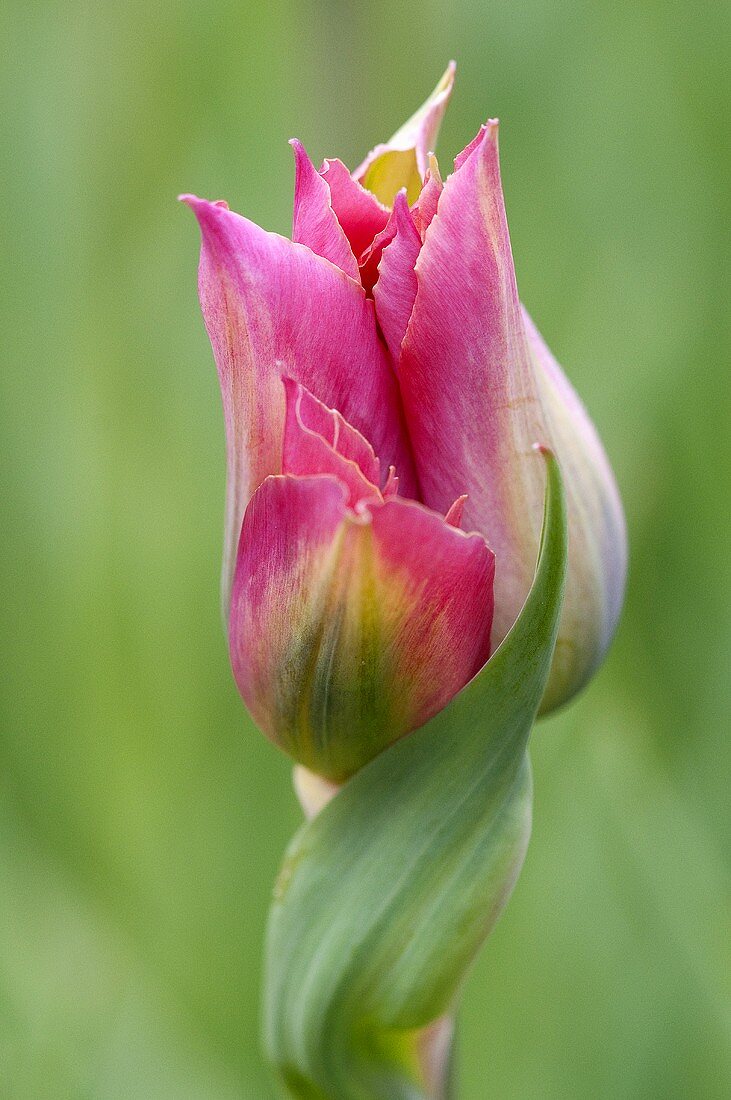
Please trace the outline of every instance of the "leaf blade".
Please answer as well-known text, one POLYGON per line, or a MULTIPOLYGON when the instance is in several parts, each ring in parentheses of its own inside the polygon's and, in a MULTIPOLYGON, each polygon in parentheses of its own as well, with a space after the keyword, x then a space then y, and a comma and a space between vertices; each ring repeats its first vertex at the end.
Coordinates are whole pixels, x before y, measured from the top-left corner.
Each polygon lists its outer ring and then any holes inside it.
POLYGON ((559 469, 553 454, 545 453, 547 473, 546 504, 536 577, 520 617, 484 669, 429 724, 392 746, 354 776, 326 808, 296 835, 285 860, 271 913, 267 947, 265 1043, 290 1096, 358 1100, 414 1100, 428 1095, 415 1054, 418 1031, 451 1007, 469 965, 507 900, 520 868, 530 832, 531 793, 527 741, 550 668, 563 595, 567 549, 565 502, 559 469))

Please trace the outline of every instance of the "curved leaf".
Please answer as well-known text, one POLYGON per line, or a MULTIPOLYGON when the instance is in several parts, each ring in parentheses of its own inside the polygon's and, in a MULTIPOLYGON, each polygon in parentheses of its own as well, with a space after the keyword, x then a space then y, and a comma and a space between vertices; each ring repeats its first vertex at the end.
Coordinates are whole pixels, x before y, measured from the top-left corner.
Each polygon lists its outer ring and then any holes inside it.
POLYGON ((526 745, 549 672, 563 596, 567 547, 565 504, 558 464, 547 452, 546 510, 536 575, 524 608, 509 635, 482 671, 428 724, 388 749, 355 775, 318 816, 302 828, 290 846, 277 884, 268 931, 265 996, 265 1043, 287 1095, 305 1100, 417 1100, 438 1095, 437 1086, 426 1081, 418 1055, 420 1033, 453 1006, 468 967, 506 902, 522 864, 530 830, 531 784, 526 745))

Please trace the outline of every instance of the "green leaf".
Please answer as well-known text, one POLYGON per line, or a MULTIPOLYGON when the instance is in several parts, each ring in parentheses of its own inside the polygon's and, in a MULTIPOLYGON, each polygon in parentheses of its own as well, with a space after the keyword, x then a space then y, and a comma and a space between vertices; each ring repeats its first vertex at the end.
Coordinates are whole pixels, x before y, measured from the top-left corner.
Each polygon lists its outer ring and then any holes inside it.
POLYGON ((531 825, 531 781, 526 746, 550 668, 563 594, 567 545, 565 502, 557 462, 544 451, 547 467, 546 507, 536 577, 515 627, 477 677, 433 721, 395 744, 355 775, 326 808, 294 837, 279 876, 269 923, 265 985, 265 1044, 287 1095, 305 1100, 415 1100, 438 1095, 437 1087, 426 1080, 417 1054, 421 1029, 452 1009, 469 966, 510 895, 524 858, 531 825))

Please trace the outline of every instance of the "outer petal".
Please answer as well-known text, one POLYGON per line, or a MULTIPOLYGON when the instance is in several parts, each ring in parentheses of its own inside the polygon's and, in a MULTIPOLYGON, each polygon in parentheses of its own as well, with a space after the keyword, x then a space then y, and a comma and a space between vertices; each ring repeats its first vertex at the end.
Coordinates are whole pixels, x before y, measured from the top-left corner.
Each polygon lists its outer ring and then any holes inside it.
POLYGON ((409 120, 396 132, 388 142, 376 147, 354 173, 354 177, 375 194, 382 203, 390 206, 401 189, 405 187, 410 204, 417 199, 428 168, 428 154, 435 150, 438 133, 452 91, 456 69, 455 63, 451 62, 429 98, 409 120))
POLYGON ((559 455, 567 491, 570 521, 569 578, 570 596, 565 603, 551 677, 542 705, 543 713, 562 703, 575 689, 577 655, 584 655, 586 660, 584 679, 599 664, 612 639, 623 603, 627 565, 627 539, 624 513, 613 473, 599 436, 585 408, 525 310, 524 324, 547 428, 547 434, 559 455))
POLYGON ((410 318, 417 292, 417 279, 414 269, 421 246, 421 238, 416 228, 403 191, 396 196, 392 218, 395 234, 383 251, 378 270, 378 278, 373 291, 378 320, 394 362, 398 364, 401 345, 410 318))
POLYGON ((358 264, 348 239, 341 226, 331 204, 330 190, 324 178, 316 171, 303 146, 298 140, 292 139, 291 144, 295 157, 295 185, 292 240, 308 246, 312 251, 329 260, 355 280, 359 280, 358 264))
POLYGON ((534 441, 550 444, 561 463, 568 495, 570 530, 569 571, 563 617, 545 708, 559 704, 580 688, 601 659, 613 631, 621 599, 625 556, 623 525, 614 481, 596 433, 559 369, 532 332, 529 340, 518 298, 499 173, 496 122, 490 122, 456 161, 457 170, 447 181, 416 265, 418 293, 403 346, 399 375, 424 502, 442 512, 462 493, 467 493, 465 524, 484 533, 496 551, 494 646, 500 642, 516 618, 530 586, 539 534, 543 486, 542 469, 530 451, 534 441))
POLYGON ((475 673, 488 657, 492 599, 493 557, 480 535, 465 535, 420 505, 395 498, 372 504, 359 517, 346 508, 346 491, 337 479, 325 476, 305 478, 268 477, 250 502, 243 524, 231 605, 230 642, 232 664, 239 689, 260 728, 299 762, 332 780, 343 780, 392 741, 431 718, 475 673))
POLYGON ((389 218, 389 210, 377 201, 374 195, 354 179, 345 165, 339 159, 327 159, 323 164, 320 173, 327 183, 330 190, 332 207, 356 257, 360 258, 364 252, 371 244, 375 236, 385 228, 389 218))
POLYGON ((378 336, 372 306, 361 287, 331 263, 298 244, 263 229, 223 207, 187 195, 186 200, 198 217, 203 237, 199 275, 200 298, 219 373, 226 422, 228 475, 223 584, 226 611, 237 542, 246 503, 265 476, 281 471, 285 395, 280 379, 285 375, 300 381, 330 406, 336 408, 372 442, 383 462, 396 465, 408 492, 414 493, 413 465, 403 426, 399 395, 389 360, 378 336))

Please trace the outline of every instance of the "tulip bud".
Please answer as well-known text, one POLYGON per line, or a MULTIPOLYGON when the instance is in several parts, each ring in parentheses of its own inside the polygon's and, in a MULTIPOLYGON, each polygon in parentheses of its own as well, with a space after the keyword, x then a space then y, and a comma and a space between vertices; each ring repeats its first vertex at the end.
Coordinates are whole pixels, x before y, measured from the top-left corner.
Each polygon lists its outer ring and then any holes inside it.
POLYGON ((223 587, 234 671, 242 695, 262 728, 299 762, 332 779, 340 779, 444 706, 504 639, 520 612, 531 584, 540 531, 544 485, 532 448, 537 442, 552 448, 564 476, 569 516, 569 565, 563 613, 543 712, 563 703, 587 681, 608 648, 621 607, 626 566, 625 522, 611 468, 589 417, 519 301, 501 184, 495 119, 487 123, 454 162, 454 172, 443 181, 432 149, 455 79, 451 64, 432 95, 390 141, 375 148, 353 175, 339 160, 327 160, 318 172, 296 140, 293 240, 266 232, 222 205, 187 196, 203 232, 198 288, 222 388, 227 438, 228 475, 223 587), (466 530, 479 534, 465 535, 455 525, 462 512, 466 530))

